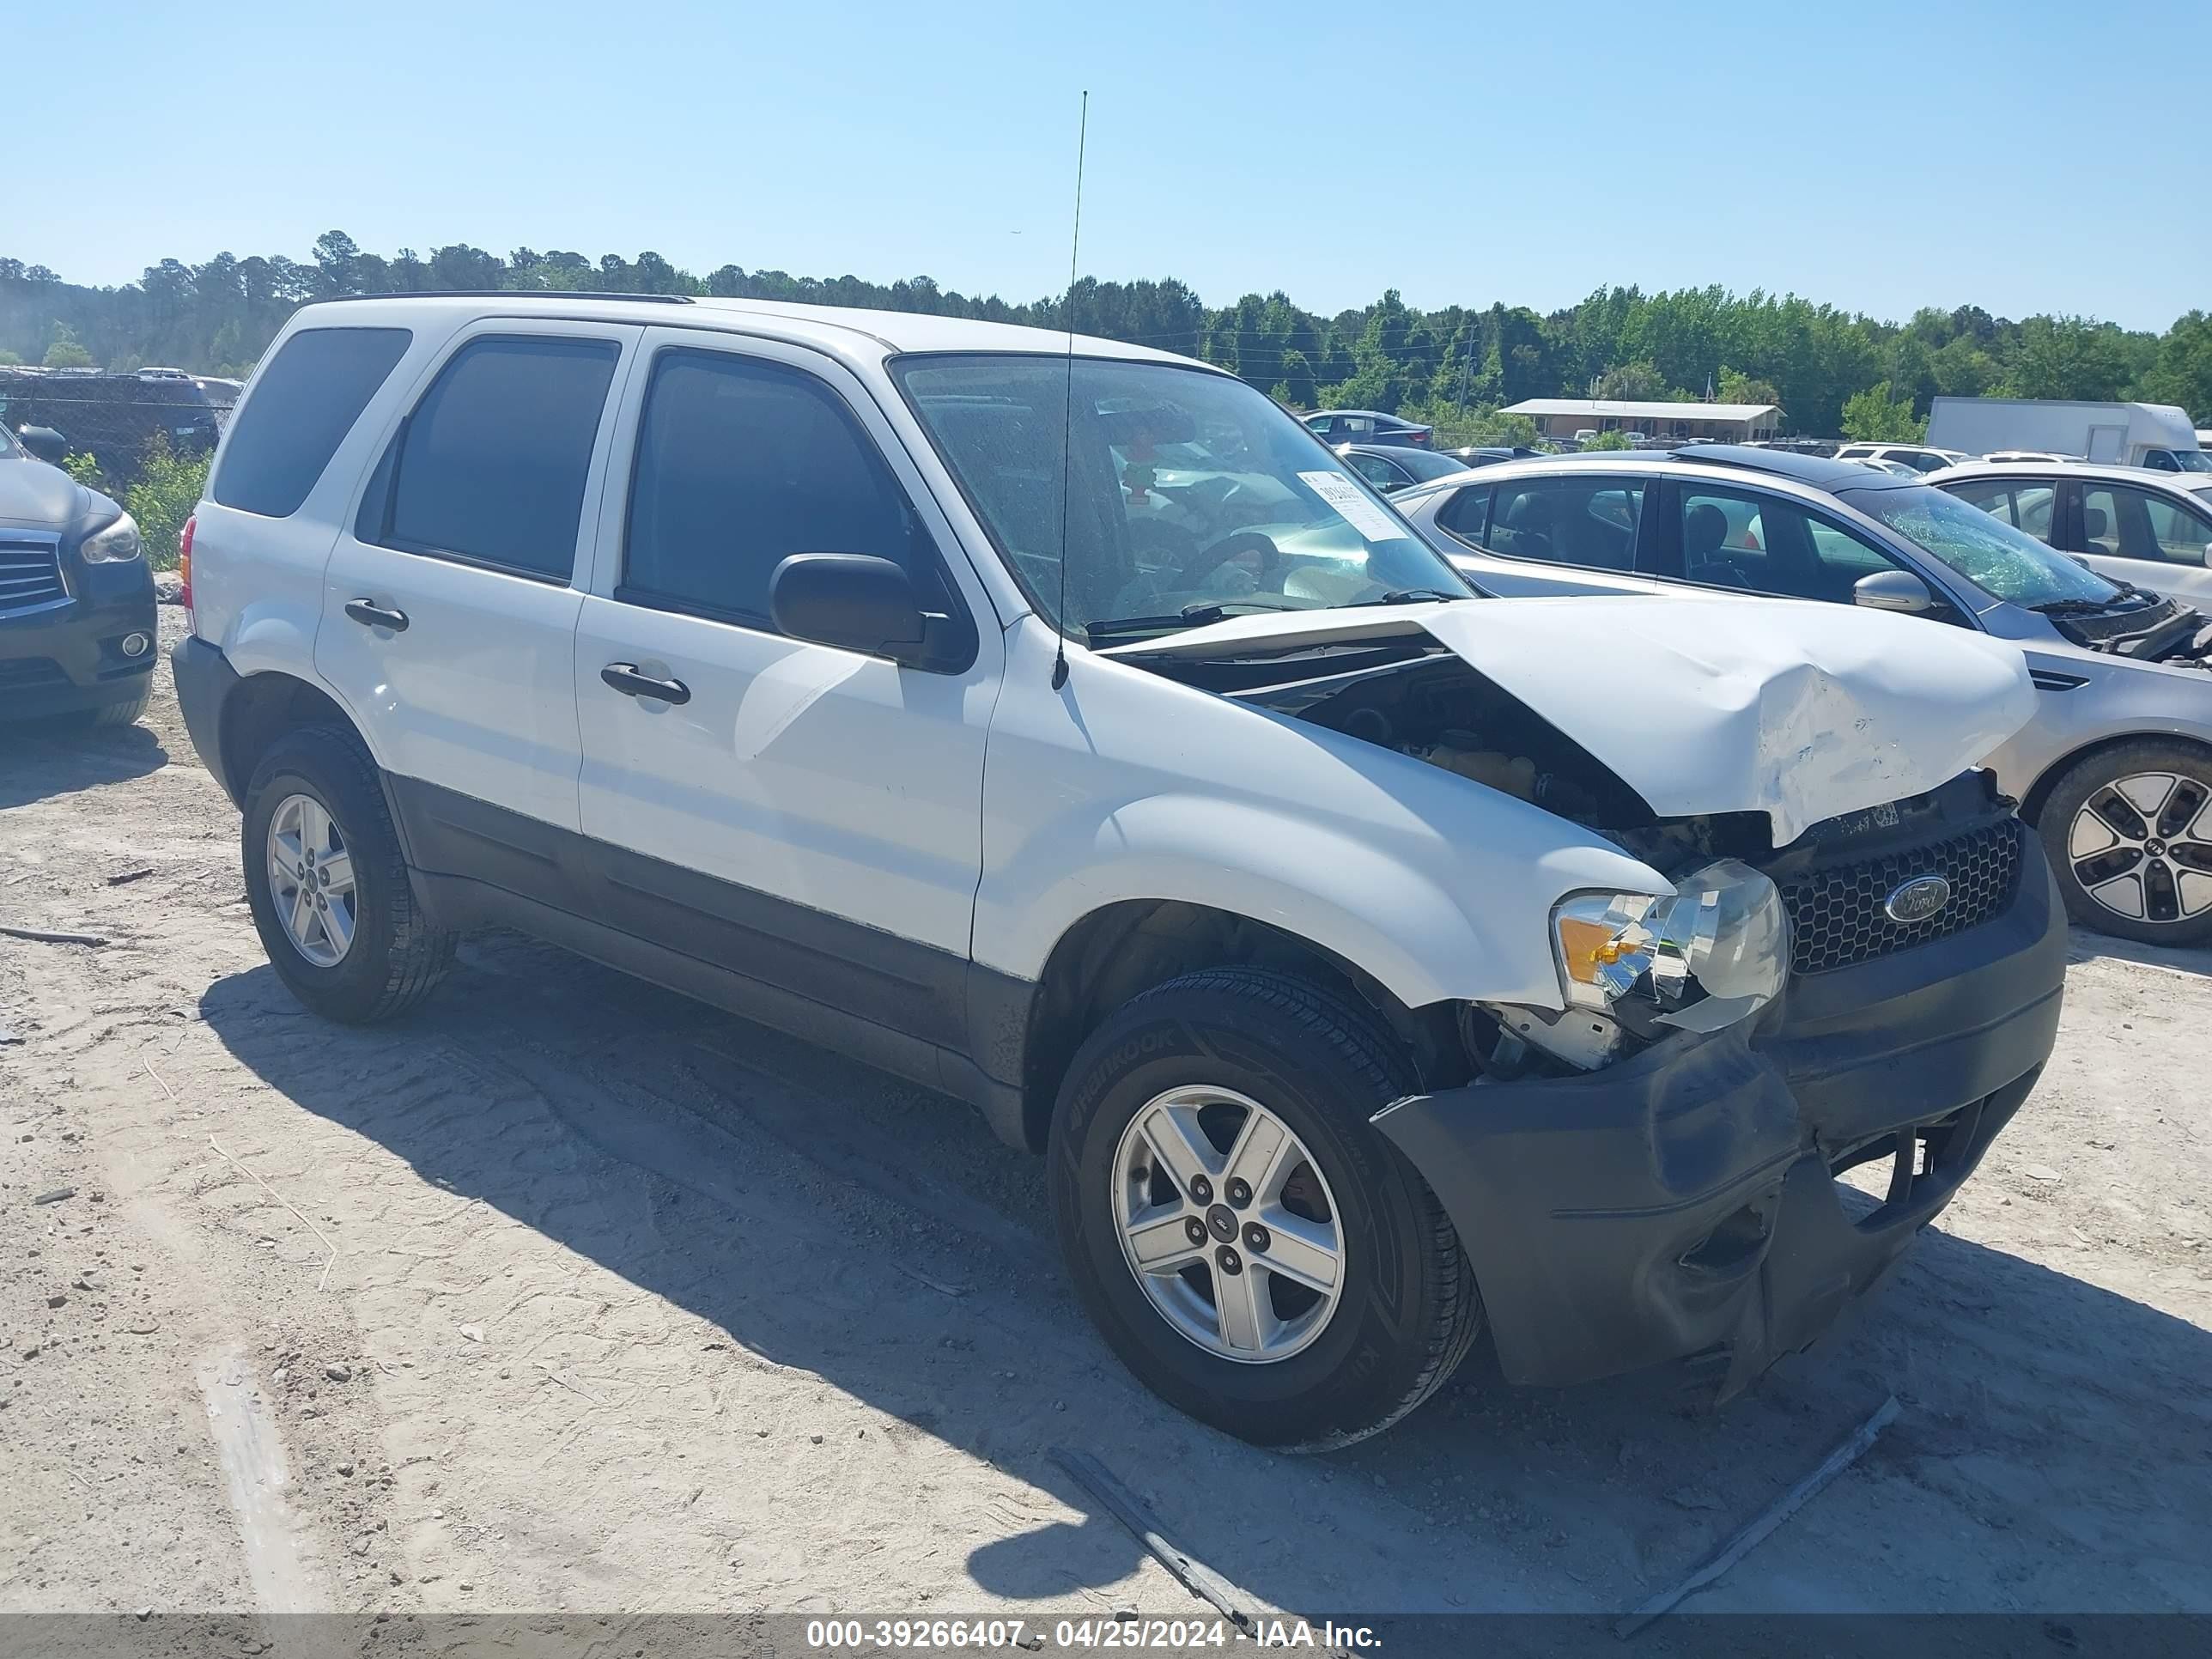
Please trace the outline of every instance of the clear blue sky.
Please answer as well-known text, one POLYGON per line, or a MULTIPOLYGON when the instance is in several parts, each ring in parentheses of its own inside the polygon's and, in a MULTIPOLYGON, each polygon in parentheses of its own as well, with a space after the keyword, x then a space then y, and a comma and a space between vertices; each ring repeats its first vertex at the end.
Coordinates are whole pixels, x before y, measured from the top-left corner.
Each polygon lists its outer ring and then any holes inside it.
POLYGON ((21 164, 0 175, 0 250, 83 283, 126 283, 157 258, 308 252, 316 234, 337 227, 375 252, 449 243, 660 254, 699 273, 721 264, 884 281, 926 272, 946 286, 1025 301, 1064 284, 1079 90, 1092 93, 1083 269, 1103 276, 1178 276, 1213 305, 1276 286, 1324 313, 1400 289, 1409 303, 1567 305, 1602 283, 1768 288, 1900 319, 1919 304, 2087 313, 2154 330, 2212 299, 2212 6, 2201 0, 1639 3, 776 3, 307 4, 27 0, 8 9, 9 124, 21 164))

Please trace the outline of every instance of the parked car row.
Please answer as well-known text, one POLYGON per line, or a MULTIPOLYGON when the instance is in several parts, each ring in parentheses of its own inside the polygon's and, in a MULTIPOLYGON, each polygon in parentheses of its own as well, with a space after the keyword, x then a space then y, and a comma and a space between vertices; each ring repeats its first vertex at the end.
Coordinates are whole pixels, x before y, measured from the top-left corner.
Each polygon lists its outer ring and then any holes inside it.
POLYGON ((1972 459, 1961 452, 1929 448, 1924 446, 1904 444, 1849 443, 1836 448, 1833 459, 1889 464, 1893 466, 1901 466, 1915 473, 1929 473, 1972 459))
MULTIPOLYGON (((1734 457, 1503 460, 1382 495, 1363 467, 1230 374, 1136 347, 935 317, 748 302, 397 296, 304 307, 285 326, 239 404, 189 534, 191 627, 173 662, 191 741, 237 805, 252 917, 276 973, 306 1006, 339 1021, 388 1019, 432 993, 464 931, 512 926, 969 1099, 1010 1142, 1035 1150, 1074 1289, 1114 1352, 1166 1400, 1229 1431, 1273 1446, 1334 1446, 1379 1430, 1437 1391, 1486 1328, 1509 1381, 1559 1385, 1695 1356, 1725 1395, 1818 1338, 1942 1211, 2031 1091, 2056 1037, 2066 959, 2063 914, 2042 848, 1999 792, 2048 679, 2103 710, 2107 681, 2168 675, 2172 606, 2123 590, 1946 495, 1845 465, 1812 479, 1734 457), (1504 591, 1516 573, 1592 574, 1580 605, 1481 598, 1441 549, 1504 591), (1802 580, 1819 599, 1867 594, 1956 623, 1752 598, 1802 580), (1889 1169, 1886 1200, 1869 1211, 1836 1177, 1868 1163, 1889 1169), (1907 532, 1924 518, 1949 527, 1924 559, 1907 532), (2046 627, 2034 672, 2008 640, 2046 627)), ((2157 760, 2046 807, 2101 814, 2157 760)))

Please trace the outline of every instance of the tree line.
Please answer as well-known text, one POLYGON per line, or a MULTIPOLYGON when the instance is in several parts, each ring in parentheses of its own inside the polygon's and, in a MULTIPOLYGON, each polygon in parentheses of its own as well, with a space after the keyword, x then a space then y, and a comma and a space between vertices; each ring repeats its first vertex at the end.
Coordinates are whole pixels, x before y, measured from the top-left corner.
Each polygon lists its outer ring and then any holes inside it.
POLYGON ((1916 436, 1936 394, 2151 401, 2179 404, 2212 423, 2212 315, 2193 309, 2160 335, 2075 316, 1996 317, 1977 306, 1923 308, 1900 325, 1793 296, 1709 288, 1645 293, 1637 287, 1602 287, 1577 305, 1545 313, 1521 306, 1408 307, 1394 289, 1370 304, 1327 316, 1301 308, 1280 290, 1214 308, 1179 280, 1079 281, 1071 292, 1024 302, 960 294, 921 276, 886 284, 725 265, 699 276, 648 251, 634 258, 519 248, 504 257, 465 245, 380 256, 337 230, 318 238, 310 260, 222 252, 201 265, 166 258, 121 288, 73 285, 45 266, 0 257, 0 361, 82 362, 124 370, 153 363, 242 378, 295 307, 343 295, 458 289, 714 295, 917 312, 1079 331, 1205 358, 1292 405, 1371 408, 1430 422, 1468 441, 1515 434, 1494 411, 1526 398, 1550 396, 1778 403, 1793 433, 1878 439, 1916 436))

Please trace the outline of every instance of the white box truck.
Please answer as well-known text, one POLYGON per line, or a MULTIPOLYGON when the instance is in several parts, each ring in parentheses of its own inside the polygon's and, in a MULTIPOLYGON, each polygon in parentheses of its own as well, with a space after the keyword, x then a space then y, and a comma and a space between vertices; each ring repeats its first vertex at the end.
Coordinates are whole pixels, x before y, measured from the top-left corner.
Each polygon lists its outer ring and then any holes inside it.
POLYGON ((2188 413, 2175 406, 2127 402, 2081 402, 1937 396, 1933 401, 1926 441, 1929 445, 1982 455, 2005 449, 2049 452, 2107 464, 2146 467, 2169 471, 2212 471, 2212 458, 2203 453, 2188 413))

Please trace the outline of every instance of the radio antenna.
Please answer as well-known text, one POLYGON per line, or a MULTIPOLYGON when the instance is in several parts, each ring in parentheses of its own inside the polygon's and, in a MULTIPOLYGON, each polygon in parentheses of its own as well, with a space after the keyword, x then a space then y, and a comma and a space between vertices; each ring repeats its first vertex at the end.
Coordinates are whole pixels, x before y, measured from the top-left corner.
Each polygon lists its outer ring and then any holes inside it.
POLYGON ((1055 692, 1064 687, 1070 673, 1066 651, 1067 620, 1067 574, 1069 546, 1069 502, 1072 478, 1072 432, 1075 340, 1073 304, 1079 252, 1080 218, 1084 166, 1087 137, 1087 88, 1082 94, 1069 282, 1063 307, 1066 336, 1066 368, 1063 429, 1063 468, 1060 530, 1060 590, 1055 623, 1060 640, 1050 680, 1055 692))

